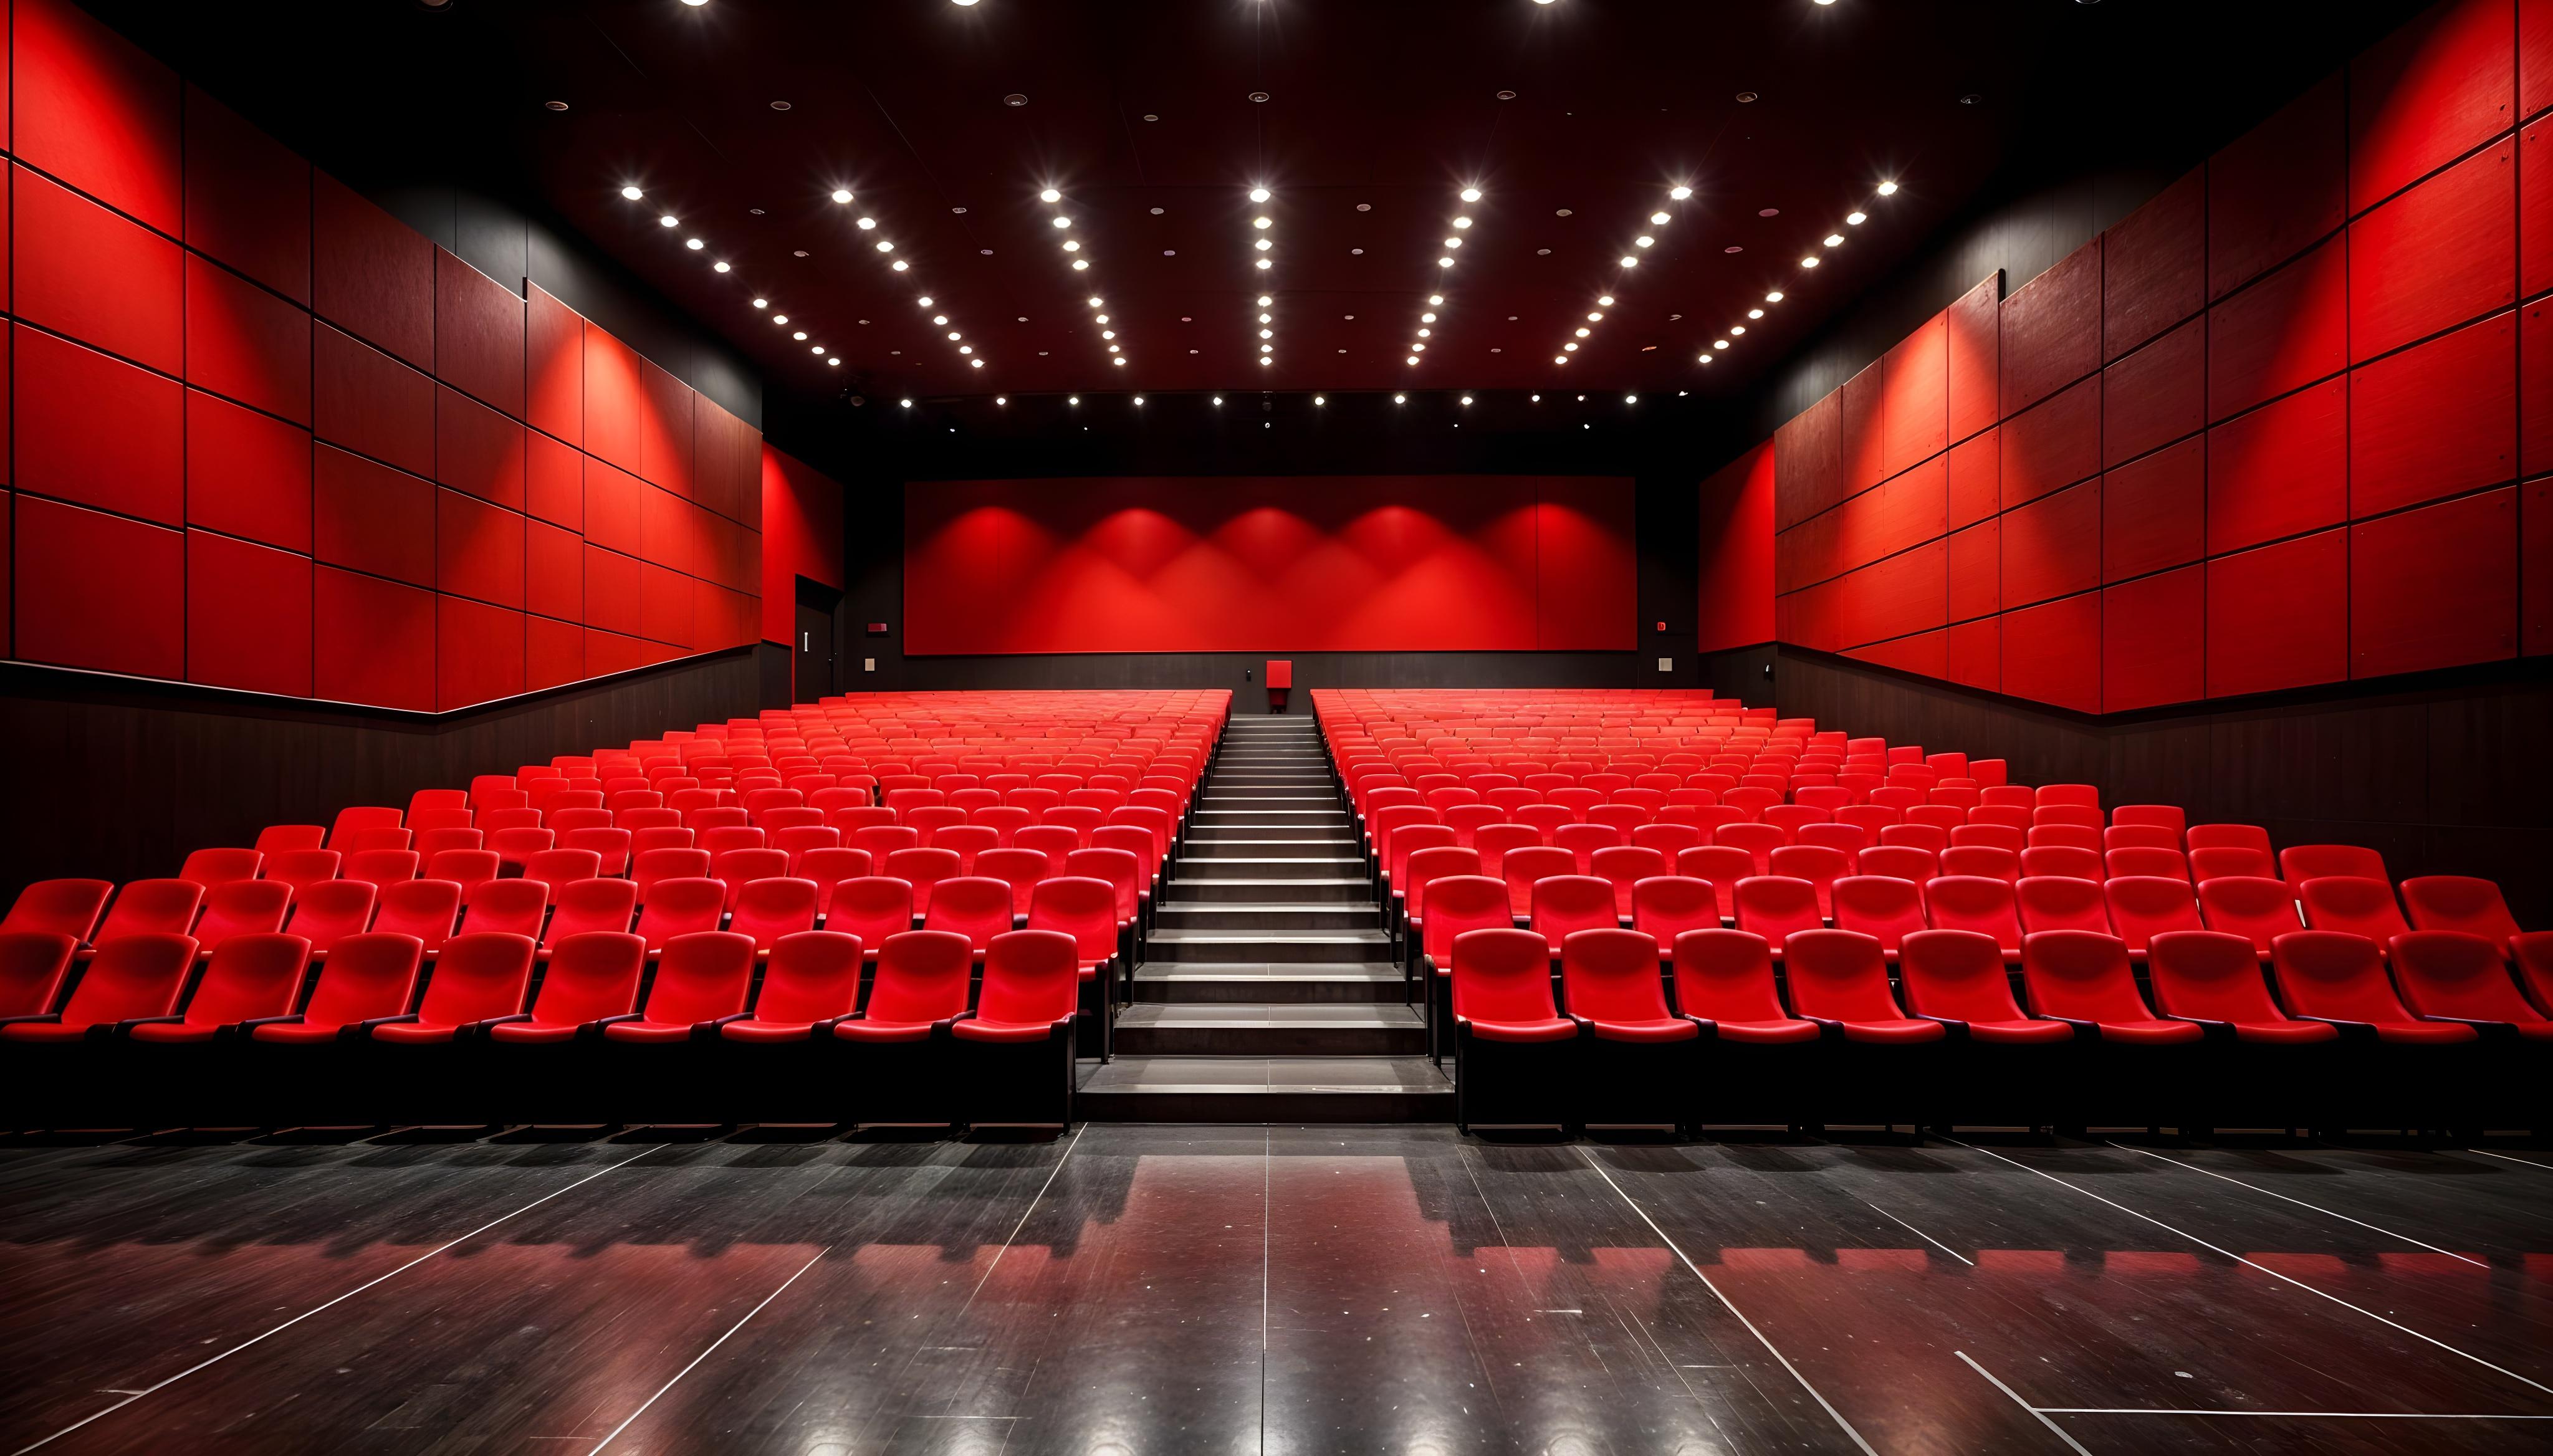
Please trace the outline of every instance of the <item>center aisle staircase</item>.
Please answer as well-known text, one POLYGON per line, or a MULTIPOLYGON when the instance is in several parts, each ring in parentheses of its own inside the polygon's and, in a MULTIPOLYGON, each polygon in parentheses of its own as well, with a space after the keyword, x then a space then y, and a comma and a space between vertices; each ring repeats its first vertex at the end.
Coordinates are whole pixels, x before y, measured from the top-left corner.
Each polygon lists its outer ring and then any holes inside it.
POLYGON ((1314 722, 1307 718, 1232 719, 1200 788, 1158 906, 1157 924, 1115 1033, 1116 1060, 1090 1070, 1080 1094, 1082 1115, 1106 1120, 1317 1122, 1451 1121, 1451 1083, 1424 1058, 1425 1023, 1404 1001, 1404 985, 1361 852, 1359 835, 1314 722))

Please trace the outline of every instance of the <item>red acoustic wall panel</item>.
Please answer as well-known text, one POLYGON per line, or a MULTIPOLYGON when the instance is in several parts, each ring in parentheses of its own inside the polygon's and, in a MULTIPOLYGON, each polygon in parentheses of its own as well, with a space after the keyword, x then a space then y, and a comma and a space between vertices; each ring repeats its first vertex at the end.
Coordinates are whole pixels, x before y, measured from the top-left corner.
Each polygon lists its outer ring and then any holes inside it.
POLYGON ((13 11, 10 149, 16 156, 162 232, 173 236, 182 228, 179 81, 173 72, 66 0, 16 0, 13 11))
POLYGON ((313 568, 313 656, 314 696, 327 700, 424 712, 435 711, 436 598, 434 593, 324 566, 313 568))
POLYGON ((2089 378, 2018 414, 2012 415, 2000 426, 1999 479, 2001 505, 2007 510, 2095 474, 2100 470, 2101 381, 2089 378))
POLYGON ((466 597, 499 607, 519 609, 524 605, 526 553, 523 516, 448 489, 439 493, 436 528, 437 588, 445 594, 466 597))
POLYGON ((2000 432, 1990 429, 1954 445, 1946 454, 1945 472, 1946 494, 1946 527, 1955 529, 1992 515, 2000 506, 2000 432))
POLYGON ((184 676, 184 537, 179 531, 22 495, 15 499, 15 654, 27 660, 139 676, 178 679, 184 676))
POLYGON ((2365 678, 2512 657, 2519 647, 2518 493, 2513 486, 2354 525, 2350 533, 2350 625, 2352 677, 2365 678))
POLYGON ((585 628, 572 622, 531 616, 525 617, 525 691, 534 692, 578 681, 588 676, 585 661, 585 628))
POLYGON ((1971 688, 1992 692, 2001 691, 2001 617, 1991 616, 1972 621, 1953 624, 1945 632, 1945 675, 1949 680, 1971 688))
POLYGON ((2191 319, 2108 367, 2102 378, 2102 456, 2105 466, 2114 466, 2197 431, 2205 420, 2205 319, 2191 319))
POLYGON ((314 554, 318 560, 429 587, 436 581, 435 531, 437 515, 436 489, 432 483, 321 443, 313 449, 312 510, 314 554))
POLYGON ((2044 498, 2005 513, 2001 523, 2001 589, 2003 606, 2008 610, 2089 590, 2100 583, 2101 484, 2095 479, 2044 498))
POLYGON ((2089 648, 2102 640, 2102 596, 2095 592, 2007 613, 2002 617, 2002 692, 2086 714, 2101 712, 2102 653, 2089 648))
POLYGON ((584 444, 584 321, 564 304, 535 285, 526 289, 526 421, 536 428, 574 447, 584 444))
POLYGON ((1701 494, 1700 601, 1696 624, 1697 650, 1712 651, 1763 642, 1775 638, 1774 510, 1777 452, 1768 442, 1745 453, 1704 482, 1701 494))
POLYGON ((375 204, 323 172, 313 172, 313 305, 323 319, 421 370, 433 365, 434 246, 375 204))
POLYGON ((179 247, 125 218, 21 168, 12 167, 12 306, 19 317, 173 376, 182 369, 182 267, 179 247))
POLYGON ((2003 606, 2000 591, 2001 517, 1992 517, 1946 537, 1946 619, 1957 621, 1992 615, 2003 606))
POLYGON ((183 520, 183 389, 177 382, 35 330, 19 327, 12 329, 16 430, 15 484, 20 489, 173 525, 183 520))
POLYGON ((693 582, 682 574, 649 562, 639 563, 640 585, 640 634, 654 642, 687 647, 692 638, 693 582))
POLYGON ((643 622, 641 563, 634 558, 588 544, 585 551, 583 619, 587 625, 633 637, 639 635, 643 622))
POLYGON ((2365 360, 2515 300, 2517 249, 2514 141, 2504 141, 2406 191, 2354 221, 2350 229, 2350 349, 2353 360, 2365 360))
POLYGON ((336 329, 322 326, 315 331, 313 398, 314 430, 323 439, 420 476, 433 475, 436 455, 436 387, 431 378, 336 329))
POLYGON ((2522 473, 2532 476, 2553 468, 2553 306, 2540 299, 2520 311, 2519 330, 2520 416, 2522 473))
POLYGON ((1843 655, 1899 670, 1939 678, 1946 674, 1946 632, 1936 630, 1851 649, 1843 655))
POLYGON ((2216 299, 2289 259, 2342 225, 2346 214, 2346 124, 2343 75, 2334 73, 2214 156, 2207 165, 2209 298, 2216 299))
POLYGON ((2346 237, 2335 237, 2284 268, 2213 307, 2207 320, 2209 419, 2220 419, 2340 371, 2347 364, 2346 237))
POLYGON ((434 369, 439 380, 517 419, 525 412, 525 309, 523 299, 507 284, 486 277, 450 253, 435 250, 435 316, 434 369))
POLYGON ((635 476, 643 473, 640 455, 640 412, 644 395, 640 374, 642 362, 633 350, 590 323, 586 325, 583 349, 583 415, 584 447, 590 454, 635 476))
POLYGON ((2528 656, 2553 651, 2553 479, 2530 481, 2522 490, 2520 542, 2521 572, 2520 596, 2523 609, 2522 649, 2528 656))
POLYGON ((2102 580, 2111 583, 2199 560, 2205 554, 2207 441, 2193 437, 2107 472, 2101 479, 2102 523, 2101 530, 2102 580))
POLYGON ((184 241, 190 249, 237 271, 306 307, 311 297, 310 165, 193 86, 185 88, 184 241))
POLYGON ((690 503, 668 491, 644 486, 637 493, 639 504, 639 552, 643 560, 687 574, 701 574, 697 546, 699 534, 690 503))
POLYGON ((2349 491, 2352 517, 2362 517, 2513 478, 2517 473, 2516 316, 2506 312, 2353 371, 2349 379, 2349 491))
POLYGON ((644 493, 650 489, 641 480, 590 456, 584 462, 584 534, 597 544, 635 558, 642 551, 642 509, 644 493))
POLYGON ((2106 588, 2102 594, 2101 711, 2113 713, 2199 700, 2205 696, 2205 616, 2204 567, 2193 565, 2106 588))
POLYGON ((308 430, 200 392, 188 391, 184 402, 184 499, 187 523, 306 555, 311 549, 313 444, 308 430))
POLYGON ((2207 437, 2207 550, 2219 554, 2339 522, 2347 515, 2348 381, 2336 379, 2215 427, 2207 437))
POLYGON ((2440 0, 2400 29, 2354 58, 2350 65, 2350 207, 2360 212, 2510 127, 2515 121, 2514 0, 2440 0))
POLYGON ((1155 478, 1081 482, 958 482, 910 486, 907 501, 907 647, 912 652, 1239 650, 1531 650, 1542 646, 1625 650, 1636 642, 1627 482, 1605 482, 1603 497, 1560 497, 1557 485, 1530 477, 1378 477, 1322 479, 1224 478, 1208 483, 1155 478), (1545 541, 1537 510, 1546 490, 1621 530, 1571 531, 1567 540, 1545 541), (1605 607, 1539 605, 1544 582, 1605 598, 1605 607), (1604 638, 1551 643, 1543 635, 1602 621, 1604 638), (1582 557, 1566 563, 1535 559, 1557 544, 1582 557))
POLYGON ((2196 314, 2205 303, 2206 188, 2203 168, 2186 174, 2106 232, 2103 247, 2103 359, 2116 359, 2196 314))
POLYGON ((1883 362, 1875 362, 1848 379, 1838 392, 1840 410, 1838 419, 1843 475, 1835 501, 1870 488, 1886 476, 1881 413, 1883 362))
POLYGON ((2100 242, 2096 239, 2017 289, 2001 305, 2001 409, 2007 416, 2022 410, 2096 371, 2101 359, 2102 305, 2102 266, 2100 242))
POLYGON ((312 320, 298 305, 192 255, 186 261, 185 301, 185 375, 189 384, 304 424, 311 422, 312 320))
POLYGON ((526 690, 525 621, 523 614, 450 596, 438 598, 436 627, 436 709, 445 712, 517 695, 526 690))
POLYGON ((1894 476, 1940 454, 1946 442, 1946 319, 1938 315, 1885 354, 1882 364, 1883 470, 1894 476))
POLYGON ((584 524, 585 457, 575 449, 536 430, 525 432, 525 508, 528 513, 581 533, 584 524))
MULTIPOLYGON (((845 585, 840 549, 843 504, 840 489, 796 458, 764 444, 760 449, 754 491, 761 499, 765 537, 759 570, 760 616, 750 627, 764 641, 795 641, 796 579, 803 577, 838 591, 845 585)), ((723 538, 713 548, 722 555, 735 551, 734 542, 723 538)), ((730 587, 748 584, 728 581, 730 587)))
POLYGON ((532 518, 524 523, 524 606, 529 612, 568 621, 582 621, 584 613, 584 542, 574 533, 532 518))
POLYGON ((1945 400, 1948 439, 1958 442, 1994 424, 2000 416, 2000 299, 2001 276, 1999 272, 1979 281, 1944 310, 1945 400))
POLYGON ((2553 105, 2553 5, 2544 0, 2518 0, 2517 56, 2519 117, 2530 120, 2553 105))
POLYGON ((639 359, 637 377, 639 389, 637 421, 638 473, 642 479, 687 500, 692 494, 695 428, 692 392, 669 373, 649 361, 639 359))
POLYGON ((2348 676, 2348 532, 2333 530, 2209 561, 2207 568, 2207 689, 2209 697, 2224 697, 2343 680, 2348 676))
POLYGON ((1777 476, 1777 518, 1785 528, 1832 505, 1844 495, 1840 420, 1841 406, 1839 391, 1824 397, 1776 431, 1776 452, 1786 464, 1777 476))
POLYGON ((527 432, 519 422, 446 387, 435 391, 436 478, 442 483, 512 510, 524 508, 527 432))
POLYGON ((186 677, 194 683, 295 697, 309 697, 312 687, 312 564, 308 557, 199 530, 186 532, 186 677))
POLYGON ((2553 118, 2540 119, 2520 134, 2518 144, 2518 219, 2520 293, 2528 298, 2553 287, 2553 118))

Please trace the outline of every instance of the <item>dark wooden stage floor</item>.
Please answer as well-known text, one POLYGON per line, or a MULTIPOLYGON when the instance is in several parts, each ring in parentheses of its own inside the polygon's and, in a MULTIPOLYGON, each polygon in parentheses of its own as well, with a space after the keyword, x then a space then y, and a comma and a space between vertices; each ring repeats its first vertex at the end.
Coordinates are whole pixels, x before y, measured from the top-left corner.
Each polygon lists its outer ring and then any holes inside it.
POLYGON ((1283 1129, 1092 1125, 1067 1141, 0 1148, 0 1452, 1018 1453, 2500 1452, 2553 1450, 2553 1154, 2296 1147, 2191 1150, 2165 1145, 1492 1144, 1431 1127, 1283 1129))

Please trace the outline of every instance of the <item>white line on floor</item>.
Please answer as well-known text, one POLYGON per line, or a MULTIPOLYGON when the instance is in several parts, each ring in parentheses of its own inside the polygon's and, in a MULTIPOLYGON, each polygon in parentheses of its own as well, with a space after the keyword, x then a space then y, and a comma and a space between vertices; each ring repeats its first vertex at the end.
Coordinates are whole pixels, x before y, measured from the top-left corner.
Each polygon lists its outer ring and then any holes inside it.
POLYGON ((1953 1351, 1954 1355, 2056 1436, 2078 1456, 2090 1456, 2089 1451, 2050 1417, 2049 1413, 2023 1400, 2018 1394, 1962 1351, 1953 1351))
POLYGON ((829 1245, 785 1280, 741 1318, 706 1347, 600 1441, 592 1450, 598 1454, 606 1448, 661 1397, 789 1288, 800 1277, 832 1251, 829 1245))
POLYGON ((1865 1200, 1873 1209, 1939 1249, 1970 1267, 1974 1267, 1974 1261, 1958 1253, 1937 1239, 1878 1205, 1865 1200))
POLYGON ((2553 1173, 2553 1164, 2546 1164, 2478 1149, 2467 1149, 2466 1152, 2547 1171, 2553 1173))
POLYGON ((2549 1395, 2553 1395, 2553 1388, 2528 1378, 2269 1267, 2246 1258, 2080 1185, 1986 1149, 1947 1139, 1954 1145, 1988 1156, 2087 1196, 2232 1260, 2381 1323, 2549 1395))
POLYGON ((2202 1167, 2147 1150, 2110 1142, 2111 1147, 2153 1158, 2285 1201, 2485 1269, 2490 1267, 2488 1263, 2368 1222, 2202 1167))
POLYGON ((1768 1339, 1634 1199, 1613 1180, 1594 1156, 1583 1147, 1578 1150, 1588 1164, 1696 1277, 1826 1412, 1865 1456, 1879 1456, 1873 1447, 1768 1339))
POLYGON ((655 1150, 651 1148, 600 1170, 533 1200, 255 1336, 142 1390, 63 1428, 18 1449, 12 1456, 22 1456, 223 1360, 439 1255, 449 1249, 538 1205, 638 1160, 655 1150))
POLYGON ((2490 1420, 2553 1421, 2553 1415, 2539 1414, 2313 1411, 2269 1411, 2234 1409, 2148 1407, 2031 1407, 2035 1411, 2053 1414, 2213 1416, 2311 1419, 2490 1420))

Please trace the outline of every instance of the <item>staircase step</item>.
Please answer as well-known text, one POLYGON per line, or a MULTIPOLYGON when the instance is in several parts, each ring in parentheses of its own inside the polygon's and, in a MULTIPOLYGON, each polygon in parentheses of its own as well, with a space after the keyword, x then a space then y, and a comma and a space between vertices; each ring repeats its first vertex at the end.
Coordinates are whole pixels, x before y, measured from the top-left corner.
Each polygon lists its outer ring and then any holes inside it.
POLYGON ((1234 963, 1230 964, 1152 962, 1137 971, 1132 995, 1137 1002, 1200 1004, 1402 1003, 1407 993, 1399 966, 1370 960, 1322 965, 1234 963))
POLYGON ((1354 857, 1360 841, 1347 838, 1308 839, 1287 837, 1267 839, 1222 838, 1186 840, 1182 845, 1183 858, 1219 859, 1267 856, 1289 857, 1308 855, 1327 857, 1354 857))
POLYGON ((1316 904, 1374 904, 1373 882, 1363 877, 1333 877, 1288 879, 1254 876, 1229 878, 1183 878, 1169 882, 1164 893, 1163 908, 1175 904, 1287 903, 1316 904))
POLYGON ((1422 1056, 1329 1060, 1220 1057, 1166 1058, 1121 1055, 1108 1064, 1085 1064, 1075 1111, 1086 1120, 1127 1122, 1329 1124, 1386 1122, 1450 1123, 1455 1115, 1452 1082, 1422 1056))
POLYGON ((1191 827, 1182 842, 1191 846, 1213 843, 1282 841, 1287 842, 1336 842, 1352 847, 1360 842, 1342 817, 1338 824, 1325 824, 1314 822, 1232 824, 1200 823, 1191 827))
POLYGON ((1176 881, 1216 877, 1212 871, 1263 878, 1336 878, 1357 874, 1363 867, 1363 859, 1341 856, 1267 856, 1200 858, 1183 853, 1177 859, 1173 873, 1176 881))
POLYGON ((1149 936, 1147 950, 1149 962, 1256 962, 1324 963, 1380 959, 1386 955, 1390 941, 1381 929, 1256 931, 1208 929, 1158 930, 1149 936))
POLYGON ((1425 1027, 1417 1012, 1401 1004, 1276 1003, 1231 1002, 1206 1004, 1137 1003, 1122 1012, 1114 1033, 1117 1050, 1125 1056, 1171 1055, 1289 1057, 1394 1057, 1424 1054, 1425 1027))
POLYGON ((1370 900, 1360 904, 1307 904, 1296 902, 1166 902, 1159 907, 1158 922, 1162 931, 1264 932, 1278 934, 1340 930, 1380 929, 1381 909, 1370 900))

